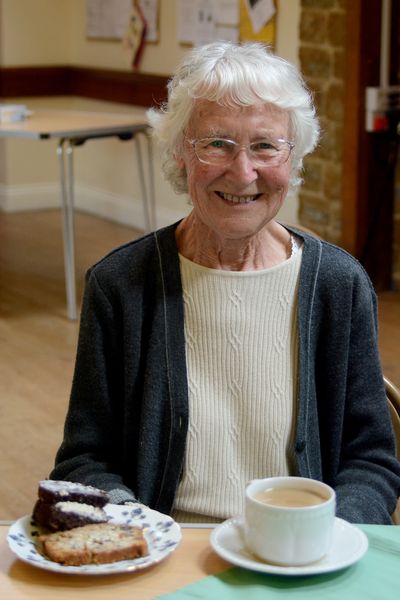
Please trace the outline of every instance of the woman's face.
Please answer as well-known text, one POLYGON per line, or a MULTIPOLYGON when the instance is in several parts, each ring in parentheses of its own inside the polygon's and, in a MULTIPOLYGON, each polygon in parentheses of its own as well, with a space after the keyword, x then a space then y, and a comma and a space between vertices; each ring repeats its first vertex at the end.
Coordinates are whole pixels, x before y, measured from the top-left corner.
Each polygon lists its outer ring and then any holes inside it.
MULTIPOLYGON (((291 165, 290 157, 283 165, 273 167, 255 166, 245 150, 241 150, 230 164, 226 166, 205 164, 199 161, 191 144, 185 141, 182 152, 177 158, 178 167, 186 169, 189 195, 193 204, 193 210, 197 219, 219 236, 231 239, 238 239, 255 235, 275 217, 281 207, 288 190, 291 165)), ((284 138, 290 140, 288 114, 276 107, 260 103, 251 106, 230 108, 222 106, 214 102, 203 100, 196 102, 186 133, 186 140, 190 140, 214 137, 231 139, 242 145, 249 144, 264 138, 284 138)))

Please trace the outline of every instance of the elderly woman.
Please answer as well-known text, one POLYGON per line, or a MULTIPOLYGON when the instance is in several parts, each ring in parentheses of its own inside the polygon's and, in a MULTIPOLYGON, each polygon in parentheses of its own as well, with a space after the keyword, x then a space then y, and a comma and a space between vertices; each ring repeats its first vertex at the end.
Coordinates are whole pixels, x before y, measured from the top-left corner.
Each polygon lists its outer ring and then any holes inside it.
POLYGON ((170 82, 168 102, 161 110, 150 110, 149 118, 164 153, 165 176, 178 192, 188 192, 193 209, 184 220, 116 249, 88 271, 75 372, 64 438, 51 477, 79 481, 108 490, 114 503, 138 500, 181 521, 218 521, 242 512, 244 486, 251 478, 293 474, 323 480, 337 490, 337 515, 354 522, 388 523, 400 491, 400 468, 394 456, 394 444, 377 347, 376 300, 369 278, 355 259, 337 247, 281 225, 276 219, 290 187, 298 184, 303 157, 315 147, 320 133, 311 97, 296 69, 261 45, 218 42, 190 51, 170 82))

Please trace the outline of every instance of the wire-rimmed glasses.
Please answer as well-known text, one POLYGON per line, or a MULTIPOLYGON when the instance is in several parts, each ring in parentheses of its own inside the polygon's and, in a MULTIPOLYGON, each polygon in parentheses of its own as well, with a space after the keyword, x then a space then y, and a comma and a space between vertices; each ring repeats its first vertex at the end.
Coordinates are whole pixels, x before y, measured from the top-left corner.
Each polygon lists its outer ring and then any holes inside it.
POLYGON ((294 143, 282 138, 263 138, 248 144, 243 145, 229 139, 212 137, 199 139, 187 140, 194 150, 196 156, 200 162, 211 165, 220 166, 229 166, 235 159, 241 150, 245 150, 249 158, 255 166, 264 167, 274 167, 282 165, 288 160, 292 150, 294 147, 294 143))

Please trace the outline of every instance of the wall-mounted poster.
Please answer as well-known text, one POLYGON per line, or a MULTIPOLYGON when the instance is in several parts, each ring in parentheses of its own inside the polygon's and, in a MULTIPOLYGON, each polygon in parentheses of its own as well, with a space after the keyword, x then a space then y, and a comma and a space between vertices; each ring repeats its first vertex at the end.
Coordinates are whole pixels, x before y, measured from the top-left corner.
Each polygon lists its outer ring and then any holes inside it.
MULTIPOLYGON (((89 39, 99 39, 120 40, 124 38, 129 25, 133 10, 133 0, 86 0, 86 34, 89 39)), ((159 37, 159 0, 136 0, 138 6, 146 22, 146 27, 145 42, 157 42, 159 37)))
POLYGON ((198 45, 221 39, 236 41, 239 39, 239 0, 177 0, 177 37, 179 42, 186 44, 198 45))
POLYGON ((258 40, 274 46, 275 40, 275 22, 276 8, 274 0, 177 0, 177 35, 178 41, 184 44, 197 45, 220 39, 235 41, 241 40, 245 41, 258 40))
POLYGON ((131 11, 128 26, 123 41, 123 47, 131 54, 131 64, 135 69, 139 66, 145 44, 145 40, 147 25, 140 7, 137 0, 132 0, 131 11))
POLYGON ((145 38, 146 42, 159 42, 159 8, 160 0, 138 0, 142 13, 146 22, 146 33, 145 38))
POLYGON ((240 40, 245 41, 259 41, 273 45, 275 44, 276 14, 276 9, 274 0, 240 0, 240 40))
POLYGON ((131 9, 131 0, 86 0, 86 34, 88 38, 113 39, 122 39, 125 33, 131 9))

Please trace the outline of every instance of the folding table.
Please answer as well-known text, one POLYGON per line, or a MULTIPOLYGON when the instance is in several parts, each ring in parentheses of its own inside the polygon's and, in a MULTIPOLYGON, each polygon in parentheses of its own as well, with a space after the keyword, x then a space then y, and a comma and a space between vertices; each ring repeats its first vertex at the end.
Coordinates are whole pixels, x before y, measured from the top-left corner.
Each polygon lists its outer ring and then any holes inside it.
POLYGON ((61 204, 62 208, 63 226, 64 261, 68 318, 73 320, 77 317, 74 237, 74 186, 73 153, 74 148, 83 144, 88 140, 111 137, 115 137, 121 140, 135 140, 136 155, 143 205, 146 231, 150 231, 155 228, 155 208, 152 148, 149 125, 141 118, 135 116, 120 114, 48 109, 44 110, 36 110, 22 121, 11 123, 0 123, 0 137, 6 138, 45 139, 58 139, 57 152, 60 170, 61 204), (148 159, 147 183, 143 164, 139 134, 146 138, 148 159))

